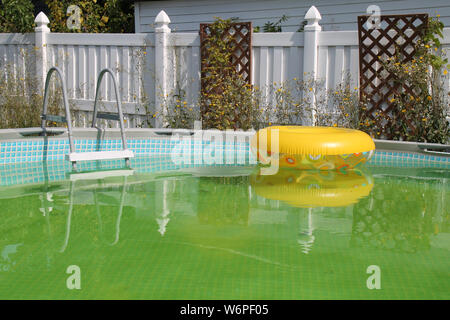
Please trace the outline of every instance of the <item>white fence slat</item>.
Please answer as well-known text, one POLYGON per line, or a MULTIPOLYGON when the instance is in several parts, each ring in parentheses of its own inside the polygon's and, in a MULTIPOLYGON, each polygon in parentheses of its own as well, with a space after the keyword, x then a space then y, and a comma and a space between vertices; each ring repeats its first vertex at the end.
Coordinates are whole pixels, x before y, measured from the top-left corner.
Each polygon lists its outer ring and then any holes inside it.
MULTIPOLYGON (((116 78, 118 82, 119 80, 118 65, 119 65, 118 60, 118 51, 116 46, 110 46, 109 49, 110 49, 109 56, 109 67, 113 72, 116 78)), ((110 79, 108 88, 109 96, 109 100, 111 101, 115 101, 115 98, 114 85, 110 75, 108 75, 109 79, 110 79)), ((120 86, 119 82, 118 85, 120 86)))
POLYGON ((197 101, 199 97, 200 87, 201 76, 200 71, 201 66, 200 65, 200 47, 198 46, 194 46, 196 47, 192 47, 192 55, 191 59, 192 75, 193 80, 192 83, 192 89, 190 94, 190 98, 189 102, 192 104, 196 104, 197 101))
POLYGON ((258 47, 253 47, 252 50, 251 55, 252 53, 252 71, 251 69, 252 75, 252 79, 253 83, 259 83, 260 73, 259 74, 260 68, 260 48, 258 47))
POLYGON ((97 65, 98 67, 98 58, 97 60, 98 55, 97 48, 94 46, 89 46, 88 49, 88 57, 87 62, 88 66, 87 79, 87 84, 88 98, 92 100, 95 100, 96 80, 99 71, 97 65))
POLYGON ((67 68, 67 81, 68 97, 73 98, 75 98, 76 95, 77 85, 75 81, 75 77, 76 71, 75 72, 76 63, 75 54, 75 50, 73 45, 69 45, 68 47, 67 45, 67 53, 66 51, 67 63, 68 67, 67 68))
POLYGON ((86 84, 85 86, 86 78, 86 71, 85 50, 85 46, 79 46, 76 55, 77 66, 75 75, 76 75, 75 81, 77 92, 75 96, 75 97, 79 97, 81 99, 86 99, 86 84))
POLYGON ((273 81, 279 83, 283 82, 283 48, 281 47, 276 47, 274 48, 273 59, 273 81))
POLYGON ((350 47, 350 55, 349 53, 350 61, 349 65, 352 84, 353 88, 355 86, 359 87, 359 51, 358 47, 350 47))
POLYGON ((318 53, 318 78, 321 79, 326 79, 328 74, 328 54, 329 52, 328 47, 320 46, 319 46, 318 53))
POLYGON ((335 50, 334 79, 333 87, 337 85, 342 82, 343 78, 343 72, 345 71, 344 64, 344 47, 342 46, 337 46, 335 50))
POLYGON ((134 95, 133 98, 134 98, 133 102, 138 103, 140 102, 140 91, 142 72, 142 62, 140 56, 142 53, 142 48, 135 48, 135 53, 136 57, 134 61, 136 63, 134 67, 135 69, 135 75, 133 78, 134 95))
POLYGON ((268 47, 261 47, 260 52, 259 75, 260 73, 259 79, 259 83, 257 83, 260 88, 264 91, 266 91, 265 87, 268 83, 268 76, 269 56, 269 52, 268 47))
POLYGON ((122 100, 128 102, 130 97, 129 90, 129 84, 130 72, 129 68, 130 64, 129 53, 130 50, 129 47, 125 46, 121 47, 121 60, 120 85, 122 90, 121 95, 122 93, 122 100))
MULTIPOLYGON (((96 75, 95 74, 95 78, 97 78, 99 72, 104 69, 109 67, 108 66, 108 47, 104 46, 101 46, 100 49, 100 57, 99 55, 100 61, 100 67, 96 75)), ((109 93, 108 88, 108 87, 110 79, 109 80, 109 75, 105 74, 100 87, 101 89, 101 98, 105 100, 111 100, 107 98, 109 93)))
POLYGON ((288 62, 284 65, 287 69, 287 80, 293 79, 295 78, 299 79, 301 75, 300 72, 300 59, 302 59, 302 57, 300 57, 299 47, 293 47, 295 46, 287 48, 289 50, 287 54, 288 58, 288 62))

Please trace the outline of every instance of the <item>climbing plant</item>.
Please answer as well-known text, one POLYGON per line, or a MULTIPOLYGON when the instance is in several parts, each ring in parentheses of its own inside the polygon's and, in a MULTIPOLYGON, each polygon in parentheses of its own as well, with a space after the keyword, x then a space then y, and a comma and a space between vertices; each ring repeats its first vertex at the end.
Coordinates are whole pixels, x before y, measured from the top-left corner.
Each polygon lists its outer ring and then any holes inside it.
POLYGON ((227 20, 216 18, 215 22, 201 28, 202 80, 202 85, 200 99, 200 108, 202 116, 203 128, 228 129, 250 129, 256 112, 255 100, 253 98, 254 89, 250 83, 250 53, 251 43, 239 41, 251 34, 251 24, 237 23, 229 19, 227 20))
POLYGON ((445 82, 448 72, 446 65, 449 61, 445 57, 445 53, 440 50, 441 45, 439 38, 443 37, 443 24, 439 19, 429 18, 427 27, 422 38, 415 44, 415 53, 412 59, 405 59, 401 51, 389 58, 384 63, 385 69, 393 75, 393 83, 398 84, 390 100, 394 108, 392 125, 390 129, 394 138, 400 138, 410 141, 418 141, 440 143, 446 143, 450 137, 449 124, 446 117, 450 112, 448 93, 445 82))

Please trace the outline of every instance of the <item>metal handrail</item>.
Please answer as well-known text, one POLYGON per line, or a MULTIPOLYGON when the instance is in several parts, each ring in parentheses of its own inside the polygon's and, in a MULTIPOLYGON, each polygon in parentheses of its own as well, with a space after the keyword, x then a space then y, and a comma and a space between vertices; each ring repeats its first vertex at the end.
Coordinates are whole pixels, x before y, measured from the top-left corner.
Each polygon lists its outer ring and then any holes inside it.
POLYGON ((70 153, 75 151, 72 134, 72 130, 70 110, 67 96, 67 92, 62 71, 57 67, 51 67, 48 72, 46 77, 44 94, 43 109, 41 127, 44 133, 46 132, 46 121, 48 101, 48 90, 50 82, 51 76, 55 71, 58 75, 62 85, 63 97, 63 102, 64 104, 66 117, 64 122, 68 123, 67 124, 68 136, 70 149, 70 153))
POLYGON ((101 82, 105 73, 109 73, 112 77, 114 86, 117 106, 118 110, 122 141, 124 150, 127 149, 127 144, 124 131, 124 124, 122 110, 121 99, 118 87, 116 78, 112 70, 108 68, 104 68, 100 73, 97 79, 96 93, 95 96, 93 116, 92 124, 92 128, 96 128, 97 112, 97 104, 100 87, 101 82))

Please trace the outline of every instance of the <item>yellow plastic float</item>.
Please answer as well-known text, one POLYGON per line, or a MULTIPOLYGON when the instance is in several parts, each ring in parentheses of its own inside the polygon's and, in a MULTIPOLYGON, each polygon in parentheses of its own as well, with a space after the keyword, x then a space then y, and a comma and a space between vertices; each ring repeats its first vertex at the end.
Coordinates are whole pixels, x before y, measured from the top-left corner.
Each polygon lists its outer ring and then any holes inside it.
POLYGON ((357 169, 348 171, 347 173, 343 173, 334 171, 317 171, 288 169, 281 169, 274 175, 263 175, 259 173, 253 174, 250 178, 250 182, 256 194, 267 199, 283 201, 294 207, 308 208, 315 207, 341 207, 356 203, 362 198, 367 197, 370 193, 373 187, 373 180, 371 174, 357 169))
POLYGON ((264 164, 268 164, 274 155, 278 155, 280 168, 291 168, 321 170, 340 170, 351 169, 367 161, 372 155, 375 145, 371 137, 367 134, 358 130, 343 128, 296 126, 272 126, 258 131, 253 138, 251 142, 252 149, 256 154, 260 162, 264 164), (278 150, 275 150, 276 144, 271 142, 273 130, 277 130, 274 137, 278 134, 278 150), (260 141, 267 141, 267 152, 263 146, 264 144, 260 144, 260 141))

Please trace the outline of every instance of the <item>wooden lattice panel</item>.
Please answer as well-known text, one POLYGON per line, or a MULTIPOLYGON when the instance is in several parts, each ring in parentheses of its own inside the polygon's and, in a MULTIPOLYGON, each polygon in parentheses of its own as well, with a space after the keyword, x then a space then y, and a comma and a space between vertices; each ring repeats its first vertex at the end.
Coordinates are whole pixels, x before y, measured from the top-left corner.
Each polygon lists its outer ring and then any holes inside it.
MULTIPOLYGON (((367 22, 371 16, 358 16, 359 56, 360 80, 360 98, 367 101, 366 117, 374 119, 377 112, 384 115, 387 123, 383 123, 383 127, 389 129, 393 126, 392 120, 394 109, 391 100, 393 96, 399 89, 403 89, 409 94, 416 96, 415 92, 405 84, 400 84, 394 81, 394 75, 387 71, 383 66, 382 62, 399 53, 404 57, 403 63, 413 59, 415 52, 415 45, 421 38, 428 24, 428 14, 413 14, 411 15, 384 15, 379 17, 379 21, 377 27, 371 27, 367 22)), ((379 129, 387 139, 392 138, 391 130, 379 129)))
MULTIPOLYGON (((230 36, 230 44, 234 49, 231 56, 230 64, 238 74, 242 75, 243 79, 249 84, 251 84, 251 65, 252 61, 251 56, 252 44, 251 46, 252 32, 252 22, 236 22, 231 24, 229 29, 225 30, 223 33, 222 39, 224 39, 228 36, 230 36)), ((206 71, 209 66, 205 63, 208 59, 207 55, 208 53, 205 46, 206 41, 211 32, 210 28, 211 24, 200 24, 200 39, 201 61, 201 80, 202 90, 207 87, 207 73, 206 71)))

